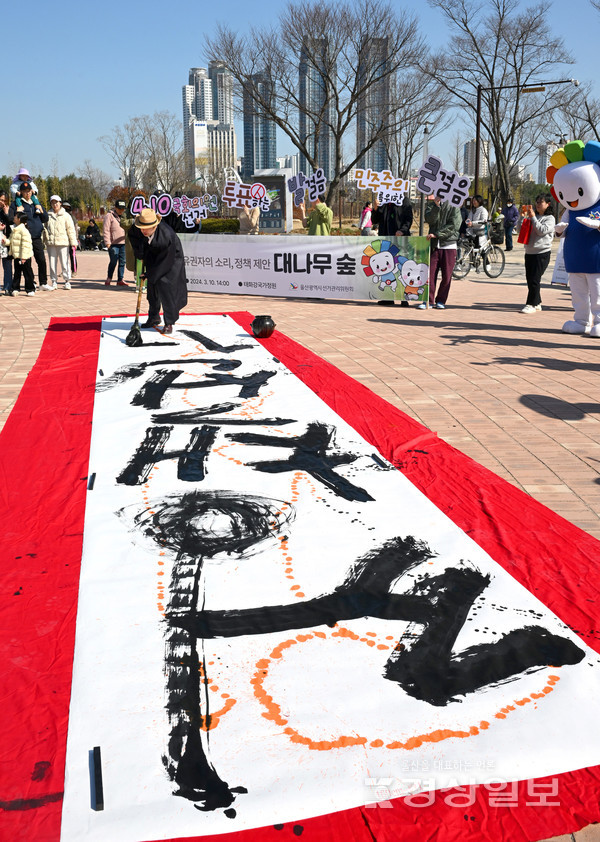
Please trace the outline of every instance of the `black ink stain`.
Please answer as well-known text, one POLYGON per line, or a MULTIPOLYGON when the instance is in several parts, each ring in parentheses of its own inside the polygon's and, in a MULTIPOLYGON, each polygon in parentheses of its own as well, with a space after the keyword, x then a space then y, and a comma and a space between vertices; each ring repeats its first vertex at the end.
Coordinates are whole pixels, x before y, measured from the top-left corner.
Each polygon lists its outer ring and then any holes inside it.
POLYGON ((14 811, 24 811, 41 808, 51 803, 62 801, 64 794, 63 792, 58 792, 31 799, 17 799, 10 801, 0 801, 0 810, 9 812, 14 811))
POLYGON ((47 771, 51 768, 51 763, 47 761, 40 761, 35 764, 35 766, 31 776, 31 781, 42 781, 46 775, 47 771))

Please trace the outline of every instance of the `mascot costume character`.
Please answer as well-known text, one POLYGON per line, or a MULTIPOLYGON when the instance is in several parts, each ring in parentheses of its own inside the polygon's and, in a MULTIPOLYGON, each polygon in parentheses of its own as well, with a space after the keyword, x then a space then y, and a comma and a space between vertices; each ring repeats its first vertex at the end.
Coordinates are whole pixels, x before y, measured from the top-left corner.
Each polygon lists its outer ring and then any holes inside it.
POLYGON ((600 337, 600 142, 592 141, 585 144, 579 140, 567 144, 552 155, 547 173, 547 181, 551 186, 552 195, 566 210, 555 230, 564 237, 564 255, 565 267, 568 273, 574 311, 574 318, 563 325, 562 331, 572 334, 582 334, 588 332, 593 337, 600 337))

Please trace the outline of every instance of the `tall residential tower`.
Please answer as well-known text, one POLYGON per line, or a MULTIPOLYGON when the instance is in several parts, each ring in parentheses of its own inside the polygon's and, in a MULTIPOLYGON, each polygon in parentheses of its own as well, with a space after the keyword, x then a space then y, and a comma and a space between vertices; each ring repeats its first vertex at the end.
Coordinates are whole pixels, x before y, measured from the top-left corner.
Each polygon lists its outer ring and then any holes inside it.
MULTIPOLYGON (((389 124, 390 108, 390 87, 389 64, 390 38, 371 38, 361 52, 361 58, 358 69, 359 85, 361 89, 366 88, 361 95, 357 104, 357 153, 365 148, 375 134, 379 133, 389 124)), ((388 169, 395 170, 396 164, 390 161, 389 151, 384 134, 375 143, 360 159, 357 165, 362 168, 370 168, 378 172, 388 169)))
POLYGON ((227 70, 223 62, 212 61, 207 68, 190 68, 188 83, 182 87, 184 147, 188 176, 191 180, 205 178, 209 175, 230 166, 235 166, 237 157, 237 146, 233 118, 233 87, 231 74, 227 70))
MULTIPOLYGON (((300 58, 299 74, 300 102, 299 125, 300 137, 306 144, 309 152, 323 170, 327 179, 331 179, 335 170, 335 141, 333 132, 331 127, 334 123, 334 98, 329 79, 335 77, 335 62, 330 57, 327 39, 319 39, 306 37, 303 41, 300 58)), ((312 168, 305 155, 300 155, 300 169, 306 174, 312 173, 312 168)))
MULTIPOLYGON (((256 103, 249 89, 245 89, 243 99, 244 143, 244 155, 241 176, 244 181, 248 181, 257 169, 274 169, 277 165, 276 134, 276 124, 266 116, 264 112, 256 103)), ((270 101, 274 92, 273 80, 264 74, 254 74, 248 81, 262 101, 270 101)))

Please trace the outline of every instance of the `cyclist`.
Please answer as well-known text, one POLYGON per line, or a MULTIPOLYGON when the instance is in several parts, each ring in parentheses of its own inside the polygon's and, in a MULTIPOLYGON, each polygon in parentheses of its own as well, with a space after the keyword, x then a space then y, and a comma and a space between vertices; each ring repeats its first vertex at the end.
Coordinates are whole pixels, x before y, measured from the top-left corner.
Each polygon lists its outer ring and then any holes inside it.
MULTIPOLYGON (((467 235, 475 237, 475 245, 478 249, 487 243, 487 230, 488 212, 483 203, 483 195, 477 194, 472 198, 471 209, 466 219, 467 235)), ((479 271, 479 266, 476 270, 479 271)))

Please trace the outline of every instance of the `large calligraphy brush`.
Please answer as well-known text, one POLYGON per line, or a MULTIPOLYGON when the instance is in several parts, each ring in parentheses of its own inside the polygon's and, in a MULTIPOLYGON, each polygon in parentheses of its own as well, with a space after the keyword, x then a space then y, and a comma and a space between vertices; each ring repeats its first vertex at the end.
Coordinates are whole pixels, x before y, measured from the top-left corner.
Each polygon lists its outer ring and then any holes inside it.
POLYGON ((134 323, 125 340, 127 347, 140 347, 143 343, 139 322, 139 317, 145 277, 142 272, 142 261, 138 259, 136 262, 136 280, 138 288, 138 292, 135 319, 134 323))

